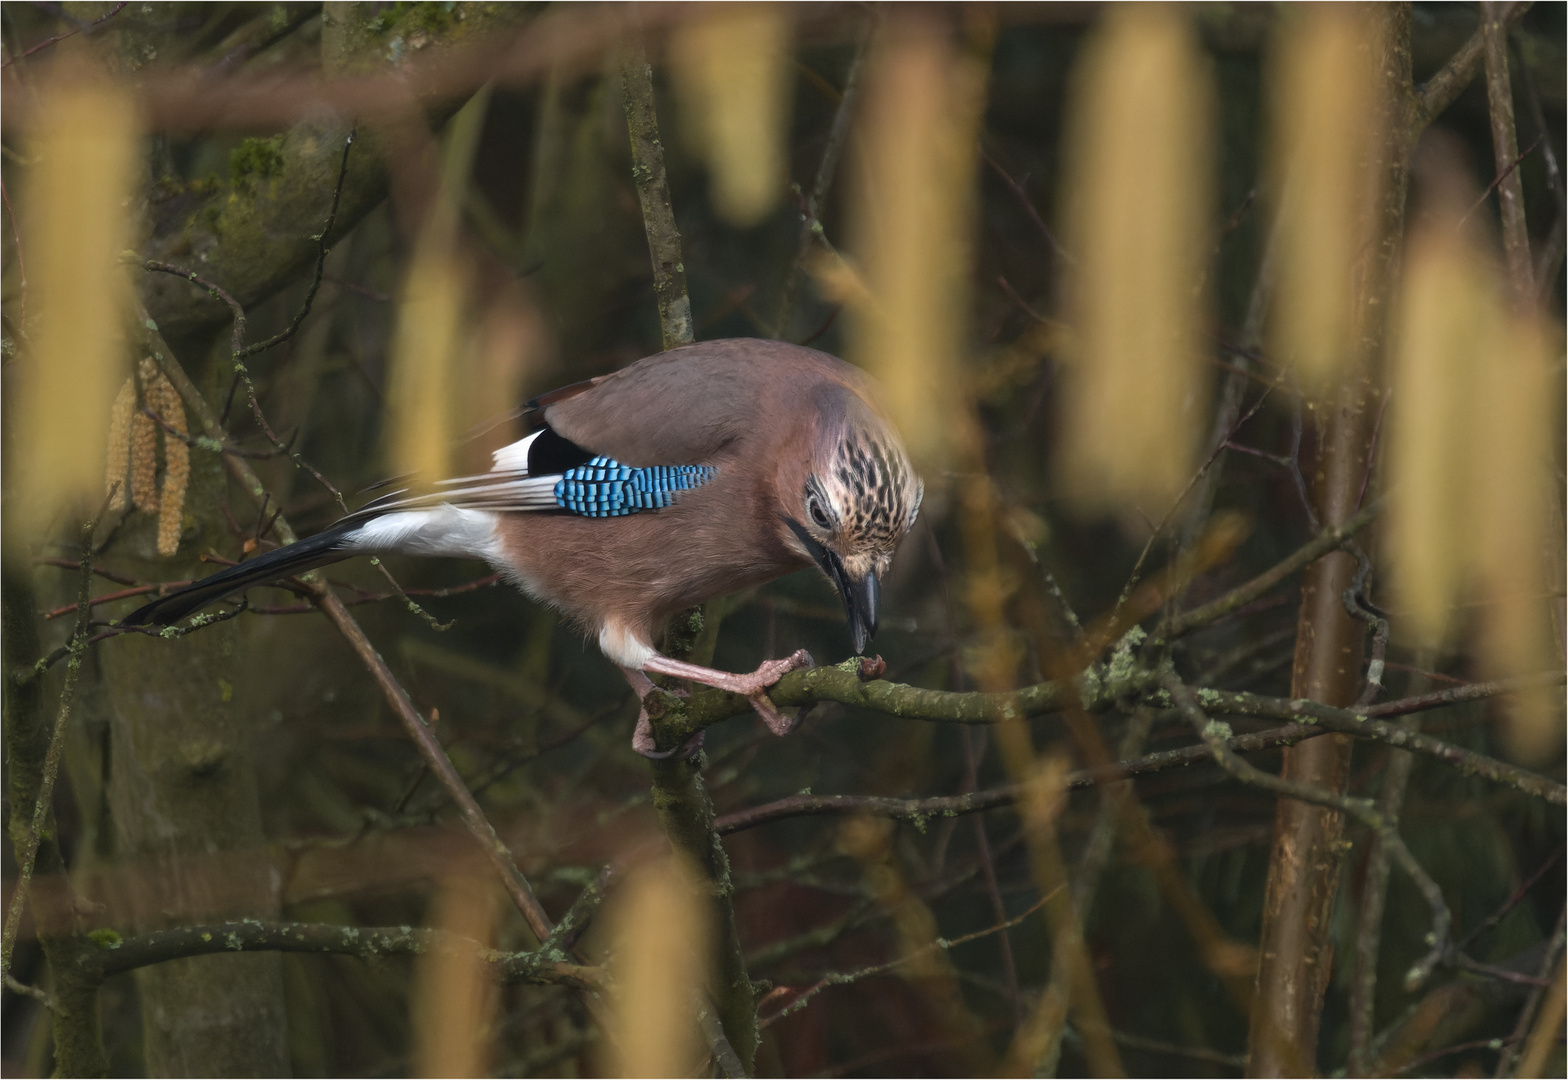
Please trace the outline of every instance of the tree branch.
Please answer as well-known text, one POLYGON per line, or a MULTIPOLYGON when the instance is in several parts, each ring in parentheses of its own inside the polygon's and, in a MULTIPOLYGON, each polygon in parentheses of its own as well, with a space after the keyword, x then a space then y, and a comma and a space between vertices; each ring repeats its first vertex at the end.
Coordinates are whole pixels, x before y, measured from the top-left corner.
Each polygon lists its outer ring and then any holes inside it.
MULTIPOLYGON (((1412 145, 1429 124, 1456 100, 1485 63, 1486 49, 1486 24, 1483 16, 1483 23, 1439 71, 1416 90, 1416 107, 1407 136, 1412 145)), ((1526 2, 1514 2, 1500 15, 1505 32, 1515 24, 1533 4, 1526 2)))
POLYGON ((1441 890, 1409 852, 1396 828, 1370 800, 1356 798, 1261 771, 1236 755, 1229 745, 1230 727, 1211 719, 1201 710, 1192 691, 1170 672, 1162 680, 1163 687, 1209 749, 1217 763, 1239 781, 1302 802, 1331 809, 1354 818, 1377 833, 1385 847, 1412 878, 1430 906, 1432 917, 1428 954, 1405 974, 1406 990, 1418 989, 1437 965, 1448 955, 1452 947, 1449 937, 1452 919, 1441 890))
MULTIPOLYGON (((337 628, 369 670, 406 731, 459 810, 465 824, 498 871, 508 892, 541 943, 549 938, 553 925, 493 828, 409 696, 339 598, 312 573, 299 579, 310 599, 337 628)), ((156 329, 149 325, 144 328, 152 345, 152 354, 208 437, 226 444, 226 434, 214 411, 183 370, 156 329)), ((265 489, 247 460, 236 455, 224 454, 231 472, 259 504, 265 497, 265 489)), ((292 543, 298 536, 281 514, 274 519, 274 530, 285 543, 292 543)))
POLYGON ((1515 5, 1488 0, 1481 5, 1489 115, 1497 175, 1496 184, 1509 282, 1518 308, 1527 311, 1534 298, 1533 267, 1525 215, 1522 181, 1518 168, 1519 158, 1507 42, 1510 16, 1515 5))
POLYGON ((400 927, 359 927, 293 922, 275 923, 246 919, 215 924, 178 927, 122 939, 111 931, 100 931, 93 935, 100 949, 89 963, 98 979, 179 958, 239 951, 271 951, 348 955, 370 960, 395 955, 419 955, 443 949, 476 954, 500 982, 571 986, 578 989, 597 990, 603 983, 599 968, 570 963, 545 952, 500 952, 464 937, 441 930, 400 927))
POLYGON ((1374 500, 1343 524, 1326 528, 1313 539, 1270 569, 1213 601, 1164 622, 1157 627, 1152 636, 1170 641, 1203 628, 1236 611, 1262 596, 1290 576, 1341 545, 1373 521, 1382 508, 1382 500, 1374 500))
MULTIPOLYGON (((1482 776, 1555 805, 1564 805, 1566 790, 1550 779, 1432 737, 1371 718, 1368 713, 1397 716, 1495 696, 1523 686, 1546 681, 1561 683, 1565 676, 1556 673, 1531 679, 1479 684, 1391 701, 1363 712, 1329 707, 1318 703, 1204 689, 1195 690, 1197 700, 1213 713, 1296 721, 1280 727, 1229 737, 1226 744, 1234 752, 1243 753, 1288 746, 1334 731, 1431 757, 1468 773, 1482 776)), ((715 832, 725 835, 791 817, 867 813, 906 821, 922 829, 932 819, 986 811, 1014 803, 1022 793, 1014 784, 959 795, 923 798, 840 795, 796 795, 722 815, 714 821, 715 832)), ((1065 781, 1068 790, 1083 789, 1209 761, 1213 754, 1206 742, 1069 773, 1065 781)), ((1150 705, 1171 705, 1168 694, 1156 691, 1145 697, 1150 705)))
POLYGON ((23 831, 14 820, 11 825, 18 869, 18 878, 0 936, 0 976, 9 975, 15 942, 40 846, 48 831, 48 822, 53 813, 53 792, 63 753, 66 729, 73 703, 83 656, 86 650, 91 595, 93 542, 98 520, 94 518, 81 526, 80 578, 76 608, 76 621, 68 648, 69 660, 52 731, 43 761, 29 826, 23 831))
POLYGON ((627 43, 620 74, 624 108, 631 146, 633 179, 641 208, 653 270, 653 281, 664 350, 695 341, 680 238, 669 193, 653 95, 652 70, 640 40, 633 40, 627 43))

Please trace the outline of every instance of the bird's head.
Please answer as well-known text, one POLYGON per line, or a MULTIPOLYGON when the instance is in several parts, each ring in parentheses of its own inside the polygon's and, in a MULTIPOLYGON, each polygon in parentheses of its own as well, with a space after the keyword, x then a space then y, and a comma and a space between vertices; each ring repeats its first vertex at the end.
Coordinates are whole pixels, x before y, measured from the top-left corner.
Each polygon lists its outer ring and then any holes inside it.
POLYGON ((862 653, 877 628, 880 578, 886 574, 898 545, 916 520, 924 490, 896 433, 888 423, 851 390, 836 387, 818 394, 818 423, 810 464, 803 481, 781 492, 786 543, 815 563, 837 588, 843 600, 856 654, 862 653))

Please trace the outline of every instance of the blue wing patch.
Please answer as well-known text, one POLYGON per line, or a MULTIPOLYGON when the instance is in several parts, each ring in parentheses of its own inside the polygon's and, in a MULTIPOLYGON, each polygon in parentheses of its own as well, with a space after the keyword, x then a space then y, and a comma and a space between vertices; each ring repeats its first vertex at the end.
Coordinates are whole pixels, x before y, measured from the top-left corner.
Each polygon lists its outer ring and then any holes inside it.
POLYGON ((583 465, 568 469, 554 487, 555 502, 560 508, 579 515, 598 518, 623 516, 647 509, 659 509, 672 505, 678 492, 698 487, 712 479, 718 470, 709 466, 657 466, 632 469, 604 456, 596 456, 583 465))

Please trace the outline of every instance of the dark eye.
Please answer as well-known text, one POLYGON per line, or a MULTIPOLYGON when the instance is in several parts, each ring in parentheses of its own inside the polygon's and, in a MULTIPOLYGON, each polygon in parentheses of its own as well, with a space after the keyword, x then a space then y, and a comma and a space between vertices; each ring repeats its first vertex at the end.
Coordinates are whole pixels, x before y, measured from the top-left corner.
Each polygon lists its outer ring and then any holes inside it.
POLYGON ((831 528, 831 521, 818 499, 810 498, 807 502, 807 510, 814 524, 824 530, 831 528))

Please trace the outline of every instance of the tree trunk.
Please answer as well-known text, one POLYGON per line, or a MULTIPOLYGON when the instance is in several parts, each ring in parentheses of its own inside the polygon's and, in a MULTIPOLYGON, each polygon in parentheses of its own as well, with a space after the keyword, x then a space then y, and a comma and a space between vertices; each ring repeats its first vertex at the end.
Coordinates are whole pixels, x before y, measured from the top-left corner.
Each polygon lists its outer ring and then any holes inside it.
MULTIPOLYGON (((138 931, 242 917, 277 919, 280 904, 270 882, 251 742, 252 718, 234 693, 245 624, 238 620, 220 623, 173 642, 128 634, 99 652, 111 728, 108 796, 115 824, 115 852, 125 881, 142 883, 128 899, 138 931)), ((280 955, 274 953, 193 957, 142 968, 135 973, 142 1004, 146 1068, 150 1076, 277 1076, 289 1073, 280 955)), ((197 560, 198 552, 233 547, 213 524, 224 520, 217 504, 226 486, 221 459, 208 451, 192 451, 190 495, 184 520, 197 528, 184 534, 175 557, 164 559, 156 555, 156 520, 149 514, 132 514, 115 541, 115 564, 149 581, 200 577, 211 569, 197 560)))
MULTIPOLYGON (((1339 813, 1286 798, 1278 803, 1259 950, 1259 975, 1249 1036, 1249 1076, 1315 1076, 1319 1021, 1333 960, 1329 926, 1343 852, 1344 818, 1339 813)), ((1322 525, 1339 525, 1354 516, 1369 486, 1381 399, 1375 374, 1400 253, 1407 179, 1409 117, 1412 104, 1408 3, 1383 8, 1388 115, 1379 244, 1366 261, 1357 302, 1358 345, 1337 395, 1314 409, 1319 448, 1312 478, 1313 498, 1322 525)), ((1351 705, 1360 694, 1366 624, 1348 614, 1342 597, 1357 573, 1357 560, 1346 551, 1334 551, 1307 567, 1303 581, 1291 695, 1337 706, 1351 705)), ((1352 738, 1332 734, 1285 750, 1281 776, 1291 781, 1343 793, 1349 776, 1352 738)))

